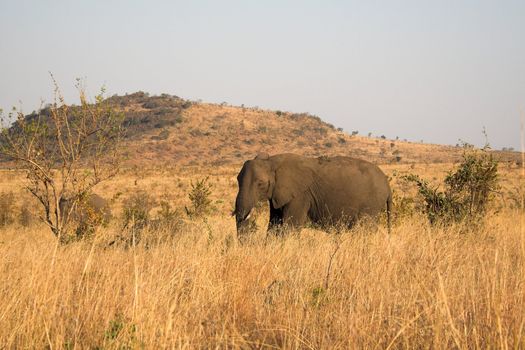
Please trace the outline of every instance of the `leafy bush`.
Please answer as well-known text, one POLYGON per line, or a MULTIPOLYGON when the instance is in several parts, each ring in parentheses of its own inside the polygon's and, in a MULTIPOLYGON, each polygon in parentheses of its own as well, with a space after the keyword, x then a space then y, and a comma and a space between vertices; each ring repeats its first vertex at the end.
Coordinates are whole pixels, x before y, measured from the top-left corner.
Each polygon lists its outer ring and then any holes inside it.
POLYGON ((68 219, 57 206, 65 197, 67 192, 76 198, 89 191, 99 183, 111 178, 117 174, 121 160, 119 147, 123 132, 122 128, 123 114, 119 112, 103 98, 104 88, 95 98, 95 102, 89 102, 81 80, 76 80, 81 104, 77 106, 66 105, 60 90, 53 77, 51 76, 55 85, 54 103, 47 108, 27 116, 15 108, 6 120, 1 120, 12 126, 0 129, 0 155, 12 161, 25 172, 25 187, 38 202, 43 212, 42 219, 57 238, 68 234, 68 219))
POLYGON ((392 214, 392 222, 397 223, 408 218, 412 218, 416 212, 415 207, 414 198, 410 196, 403 195, 403 191, 396 191, 394 188, 392 195, 393 200, 392 201, 393 205, 392 214))
POLYGON ((212 202, 210 198, 212 192, 211 191, 212 186, 209 182, 209 176, 204 178, 196 181, 196 183, 191 182, 191 190, 188 196, 191 202, 191 207, 185 207, 188 216, 193 217, 197 217, 205 215, 209 213, 212 209, 212 202))
POLYGON ((170 134, 171 133, 167 130, 162 130, 159 134, 151 137, 152 140, 156 140, 159 141, 163 140, 167 140, 170 134))
POLYGON ((311 130, 320 134, 318 135, 325 136, 326 136, 328 132, 328 130, 326 128, 322 127, 316 127, 311 130))
POLYGON ((162 199, 160 202, 160 206, 161 208, 158 214, 157 222, 159 227, 164 227, 170 229, 176 228, 180 223, 180 217, 179 212, 173 209, 170 203, 167 199, 162 199))
POLYGON ((144 102, 142 105, 143 108, 148 109, 153 109, 157 108, 161 106, 159 102, 155 100, 151 100, 144 102))
POLYGON ((124 227, 143 228, 150 222, 150 211, 154 208, 155 204, 155 199, 149 194, 145 191, 142 190, 137 192, 130 195, 123 203, 123 213, 122 217, 123 219, 124 227))
POLYGON ((71 230, 67 230, 65 235, 61 237, 62 243, 69 242, 88 237, 94 233, 97 227, 106 226, 111 219, 111 211, 108 203, 95 203, 94 200, 93 194, 86 193, 80 196, 75 204, 71 204, 67 199, 60 206, 64 216, 68 220, 71 230), (70 206, 74 205, 72 212, 70 206))
POLYGON ((488 151, 487 147, 477 150, 466 143, 462 161, 454 171, 450 171, 444 181, 444 190, 440 192, 439 187, 432 187, 428 182, 413 174, 403 177, 408 181, 416 184, 419 192, 425 203, 425 211, 431 223, 438 223, 447 224, 453 222, 467 221, 472 222, 484 216, 490 202, 498 188, 498 163, 488 151))
MULTIPOLYGON (((110 345, 107 347, 122 349, 142 348, 145 346, 139 342, 137 338, 137 328, 135 324, 125 319, 123 315, 117 314, 115 318, 110 321, 104 333, 104 343, 110 345)), ((97 349, 100 347, 96 347, 97 349)))
POLYGON ((507 192, 507 196, 509 200, 509 207, 512 209, 517 209, 521 210, 524 209, 524 205, 525 193, 524 188, 521 184, 520 186, 516 186, 511 189, 510 188, 507 192))

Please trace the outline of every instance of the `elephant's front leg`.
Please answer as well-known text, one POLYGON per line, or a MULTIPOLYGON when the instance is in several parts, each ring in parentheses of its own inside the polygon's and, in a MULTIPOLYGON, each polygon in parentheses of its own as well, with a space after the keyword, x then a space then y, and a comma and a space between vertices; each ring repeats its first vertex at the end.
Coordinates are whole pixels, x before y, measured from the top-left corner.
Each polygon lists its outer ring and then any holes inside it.
POLYGON ((284 225, 293 229, 298 229, 302 227, 306 223, 308 212, 310 206, 309 202, 301 198, 295 198, 283 207, 283 223, 284 225))
POLYGON ((271 231, 279 228, 282 227, 283 221, 283 212, 282 208, 276 209, 273 205, 272 201, 271 200, 269 201, 270 215, 268 227, 267 231, 271 231))

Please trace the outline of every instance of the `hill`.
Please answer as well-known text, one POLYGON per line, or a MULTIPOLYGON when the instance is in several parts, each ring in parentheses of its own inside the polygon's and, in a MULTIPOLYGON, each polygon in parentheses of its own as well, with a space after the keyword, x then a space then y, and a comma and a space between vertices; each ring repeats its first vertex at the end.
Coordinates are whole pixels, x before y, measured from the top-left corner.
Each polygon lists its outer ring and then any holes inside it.
MULTIPOLYGON (((171 95, 150 96, 142 91, 122 96, 111 96, 107 101, 125 114, 126 136, 124 142, 124 153, 127 165, 209 165, 238 164, 262 151, 271 154, 290 152, 311 156, 346 155, 365 159, 378 163, 427 163, 456 162, 463 152, 460 147, 418 143, 380 138, 351 135, 322 120, 318 117, 307 113, 297 113, 250 108, 190 101, 171 95)), ((498 159, 508 161, 518 161, 518 153, 495 151, 498 159)))
MULTIPOLYGON (((377 163, 422 163, 453 162, 459 159, 462 151, 460 147, 426 144, 354 135, 350 135, 310 114, 263 110, 256 108, 235 107, 224 104, 215 104, 187 101, 171 95, 149 96, 145 93, 138 92, 124 96, 115 96, 109 99, 126 113, 126 125, 128 129, 128 137, 126 143, 126 154, 130 163, 137 164, 174 163, 184 165, 216 165, 240 162, 262 151, 272 154, 290 152, 313 156, 330 155, 345 155, 368 159, 377 163)), ((496 156, 502 160, 518 160, 517 153, 495 151, 496 156)))

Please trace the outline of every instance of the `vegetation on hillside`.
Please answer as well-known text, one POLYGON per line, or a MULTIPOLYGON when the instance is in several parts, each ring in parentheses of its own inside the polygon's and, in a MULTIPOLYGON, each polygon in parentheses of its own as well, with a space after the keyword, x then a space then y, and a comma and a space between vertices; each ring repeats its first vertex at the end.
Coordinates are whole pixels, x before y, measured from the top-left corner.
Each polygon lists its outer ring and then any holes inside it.
MULTIPOLYGON (((211 104, 187 100, 168 94, 152 96, 142 91, 122 96, 112 96, 105 101, 123 114, 125 156, 124 165, 154 166, 160 164, 183 165, 213 165, 238 164, 262 151, 272 154, 290 152, 311 156, 334 155, 347 155, 370 160, 377 163, 390 163, 394 164, 420 162, 453 162, 461 160, 461 147, 445 146, 400 141, 398 137, 390 139, 383 135, 379 138, 360 136, 356 130, 348 134, 312 114, 264 110, 258 108, 236 107, 225 104, 211 104)), ((517 153, 508 152, 494 152, 499 160, 518 162, 517 153)), ((35 112, 25 117, 33 120, 37 115, 50 116, 51 110, 49 105, 39 113, 35 112)), ((70 106, 70 111, 74 111, 78 106, 70 106)))

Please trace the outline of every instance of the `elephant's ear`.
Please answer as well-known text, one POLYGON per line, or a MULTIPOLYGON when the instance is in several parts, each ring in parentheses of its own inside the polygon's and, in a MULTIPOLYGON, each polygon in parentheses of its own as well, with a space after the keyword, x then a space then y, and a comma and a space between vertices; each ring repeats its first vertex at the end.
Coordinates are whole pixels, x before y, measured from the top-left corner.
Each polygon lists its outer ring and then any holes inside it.
POLYGON ((312 170, 306 167, 291 163, 282 165, 275 171, 275 183, 273 188, 272 203, 274 208, 280 208, 288 203, 293 199, 305 193, 313 181, 313 174, 312 170))

